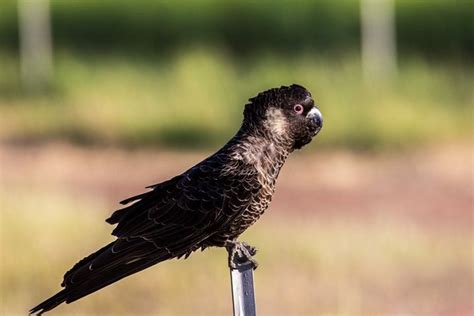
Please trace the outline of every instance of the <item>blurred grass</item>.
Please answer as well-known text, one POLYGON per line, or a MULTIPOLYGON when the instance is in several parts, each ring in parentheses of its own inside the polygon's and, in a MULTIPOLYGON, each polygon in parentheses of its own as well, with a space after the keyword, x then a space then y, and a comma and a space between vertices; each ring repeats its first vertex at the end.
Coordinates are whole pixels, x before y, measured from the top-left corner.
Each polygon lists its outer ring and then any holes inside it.
MULTIPOLYGON (((472 306, 470 299, 473 276, 472 265, 472 233, 467 230, 432 230, 382 214, 378 217, 358 221, 339 218, 332 220, 322 220, 266 216, 241 238, 259 247, 258 259, 261 266, 256 272, 256 286, 259 315, 333 315, 403 314, 450 315, 468 313, 472 306)), ((99 223, 108 215, 102 211, 109 208, 103 200, 89 200, 60 192, 24 187, 20 190, 3 187, 1 193, 1 241, 2 249, 0 290, 2 294, 1 315, 24 315, 27 309, 58 290, 63 274, 76 261, 110 240, 110 225, 99 223)), ((211 249, 192 255, 189 259, 163 263, 71 305, 60 307, 54 315, 122 315, 131 314, 154 315, 222 315, 231 313, 231 301, 225 251, 221 249, 211 249)))
POLYGON ((357 56, 316 56, 310 53, 284 57, 270 54, 264 54, 246 61, 237 61, 221 50, 202 47, 183 47, 179 55, 158 60, 113 56, 58 54, 56 60, 56 80, 49 94, 28 96, 22 93, 19 84, 18 61, 12 54, 0 54, 1 75, 0 80, 0 140, 14 142, 31 142, 60 139, 85 144, 130 146, 215 147, 231 137, 240 125, 243 106, 248 98, 265 89, 283 84, 300 83, 312 92, 324 115, 326 125, 317 140, 320 146, 335 147, 339 146, 367 149, 389 149, 470 138, 472 130, 472 88, 474 81, 472 67, 466 64, 432 63, 415 58, 405 58, 401 61, 398 78, 391 84, 364 83, 357 56))

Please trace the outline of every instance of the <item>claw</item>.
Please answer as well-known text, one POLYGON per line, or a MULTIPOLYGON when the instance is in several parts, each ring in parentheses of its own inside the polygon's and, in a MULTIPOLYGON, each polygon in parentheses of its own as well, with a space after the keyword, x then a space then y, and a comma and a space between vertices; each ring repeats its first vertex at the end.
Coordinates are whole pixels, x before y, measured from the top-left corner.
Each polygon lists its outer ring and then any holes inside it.
POLYGON ((231 269, 237 269, 247 262, 249 262, 254 270, 258 267, 258 262, 252 257, 256 254, 257 250, 255 247, 251 246, 244 242, 238 242, 233 240, 227 242, 225 246, 229 254, 228 259, 228 264, 231 269))

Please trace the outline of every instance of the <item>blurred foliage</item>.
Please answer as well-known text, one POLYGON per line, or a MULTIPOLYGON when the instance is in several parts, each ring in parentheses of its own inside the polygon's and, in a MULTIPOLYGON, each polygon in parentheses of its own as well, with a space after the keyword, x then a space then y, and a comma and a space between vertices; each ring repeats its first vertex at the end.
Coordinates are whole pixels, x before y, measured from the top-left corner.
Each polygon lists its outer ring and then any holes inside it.
POLYGON ((19 87, 19 72, 16 0, 3 0, 0 5, 0 140, 25 142, 61 139, 84 144, 106 144, 130 146, 154 145, 199 147, 216 146, 231 137, 240 124, 242 108, 248 98, 265 89, 283 84, 300 83, 312 91, 324 114, 326 124, 317 142, 325 146, 349 146, 355 148, 392 148, 468 137, 471 131, 473 78, 471 59, 473 55, 472 26, 473 8, 471 1, 418 1, 396 0, 397 44, 400 52, 399 75, 391 84, 364 83, 357 53, 360 40, 359 2, 354 0, 332 1, 327 0, 311 1, 221 1, 211 0, 159 1, 89 0, 79 1, 51 0, 55 53, 55 81, 49 94, 26 96, 19 87))
MULTIPOLYGON (((254 55, 263 51, 279 52, 287 55, 309 50, 326 53, 336 53, 348 50, 357 50, 360 42, 359 1, 355 0, 331 1, 327 0, 227 1, 210 0, 160 1, 138 0, 85 0, 79 1, 51 0, 53 30, 56 47, 69 50, 82 51, 122 52, 157 55, 164 55, 180 50, 182 46, 197 42, 221 47, 240 57, 254 55)), ((474 10, 471 0, 423 0, 419 1, 396 0, 396 17, 398 45, 401 52, 421 52, 428 56, 450 56, 471 60, 474 50, 472 37, 474 10)), ((0 4, 0 42, 4 49, 14 50, 18 47, 16 0, 2 0, 0 4)))
POLYGON ((181 54, 166 59, 134 60, 111 56, 107 58, 64 54, 57 55, 55 88, 50 94, 29 96, 21 93, 18 80, 18 60, 11 55, 1 55, 0 66, 6 75, 0 79, 0 112, 0 138, 7 141, 40 141, 58 139, 87 144, 138 146, 149 145, 187 147, 218 146, 232 136, 241 124, 243 106, 247 99, 268 88, 285 84, 298 83, 305 86, 312 92, 324 115, 325 126, 316 141, 319 146, 346 146, 354 148, 393 148, 468 138, 472 130, 472 88, 474 80, 470 66, 428 63, 419 59, 404 60, 400 65, 398 77, 391 84, 369 83, 363 81, 358 57, 318 57, 311 54, 302 54, 289 58, 266 54, 245 62, 234 59, 219 50, 192 47, 183 49, 181 54))

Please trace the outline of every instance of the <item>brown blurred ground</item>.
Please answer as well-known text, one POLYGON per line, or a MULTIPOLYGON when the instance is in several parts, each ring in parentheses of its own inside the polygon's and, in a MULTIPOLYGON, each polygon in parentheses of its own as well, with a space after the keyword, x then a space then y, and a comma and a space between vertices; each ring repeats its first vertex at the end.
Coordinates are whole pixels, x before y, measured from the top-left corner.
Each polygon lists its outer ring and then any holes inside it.
MULTIPOLYGON (((427 148, 409 152, 374 154, 343 151, 295 153, 289 160, 281 173, 274 200, 267 213, 243 238, 260 248, 259 259, 261 266, 255 274, 259 315, 473 315, 473 310, 473 149, 468 143, 427 148)), ((2 315, 21 315, 34 304, 59 289, 62 274, 76 261, 109 240, 110 227, 102 221, 118 206, 117 201, 143 191, 144 186, 164 180, 188 168, 210 153, 204 152, 178 152, 143 150, 130 152, 117 149, 80 148, 62 144, 25 147, 1 145, 0 150, 1 181, 0 192, 1 209, 2 283, 2 315)), ((60 307, 56 315, 216 315, 229 314, 231 304, 224 251, 211 249, 204 254, 196 254, 186 261, 174 261, 149 270, 69 306, 60 307)))
MULTIPOLYGON (((297 153, 290 158, 281 173, 277 189, 270 211, 283 216, 354 217, 360 218, 377 216, 378 212, 411 219, 423 225, 436 225, 472 229, 473 183, 473 148, 466 145, 454 145, 426 148, 413 152, 373 154, 336 151, 317 153, 297 153)), ((79 197, 104 199, 113 209, 121 199, 143 191, 146 185, 163 181, 185 170, 206 157, 211 152, 132 151, 87 149, 61 144, 49 145, 28 147, 2 146, 0 159, 3 185, 12 186, 36 186, 46 189, 66 191, 79 197)))

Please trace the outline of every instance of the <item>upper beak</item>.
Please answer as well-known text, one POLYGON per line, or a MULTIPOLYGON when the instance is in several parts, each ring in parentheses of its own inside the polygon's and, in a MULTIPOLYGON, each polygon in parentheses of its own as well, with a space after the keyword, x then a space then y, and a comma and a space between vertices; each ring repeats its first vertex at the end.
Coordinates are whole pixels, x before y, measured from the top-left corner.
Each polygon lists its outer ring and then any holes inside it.
POLYGON ((322 115, 318 108, 314 107, 308 112, 308 113, 306 117, 311 120, 313 121, 313 122, 317 127, 317 133, 322 128, 323 124, 323 120, 322 115))

